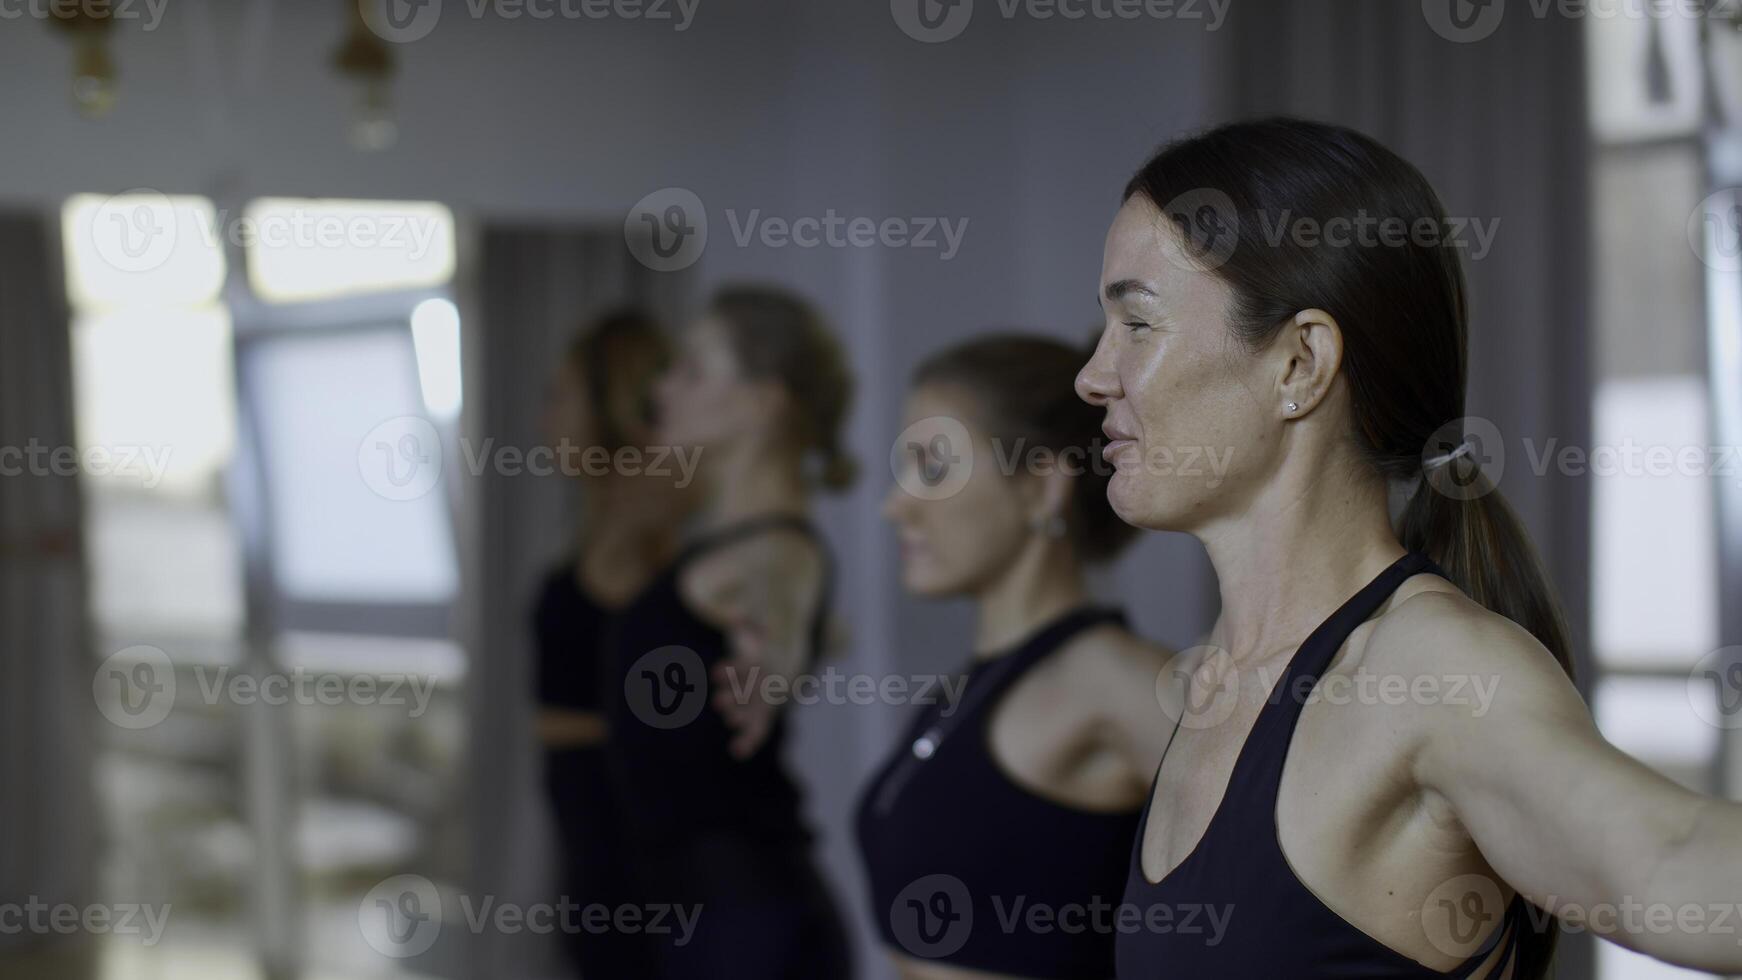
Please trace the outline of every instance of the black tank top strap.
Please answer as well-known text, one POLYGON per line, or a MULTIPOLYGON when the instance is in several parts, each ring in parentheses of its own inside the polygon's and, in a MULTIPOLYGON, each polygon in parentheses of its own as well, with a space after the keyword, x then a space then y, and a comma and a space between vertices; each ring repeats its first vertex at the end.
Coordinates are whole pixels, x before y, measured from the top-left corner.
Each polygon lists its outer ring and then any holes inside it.
POLYGON ((1273 811, 1294 730, 1307 701, 1351 633, 1371 616, 1387 601, 1398 586, 1410 577, 1425 571, 1443 575, 1435 564, 1425 556, 1411 551, 1400 557, 1329 616, 1302 643, 1273 688, 1249 738, 1252 751, 1241 751, 1237 764, 1253 759, 1262 769, 1249 778, 1259 780, 1255 784, 1236 774, 1235 783, 1266 787, 1270 802, 1268 813, 1273 811))
POLYGON ((1514 967, 1523 933, 1529 927, 1524 896, 1515 893, 1505 912, 1502 922, 1490 935, 1481 948, 1467 958, 1463 966, 1452 974, 1453 980, 1469 980, 1479 973, 1488 978, 1504 977, 1508 970, 1514 967), (1483 969, 1501 944, 1505 946, 1500 956, 1494 958, 1494 967, 1483 973, 1483 969))
POLYGON ((671 566, 671 574, 675 576, 687 565, 706 553, 737 544, 759 535, 785 530, 798 533, 811 540, 822 561, 822 581, 817 605, 812 614, 809 632, 809 657, 813 662, 823 654, 827 641, 828 617, 833 603, 836 573, 833 556, 820 532, 809 518, 795 513, 776 512, 743 519, 708 531, 693 538, 680 549, 671 566))
POLYGON ((1022 640, 1017 648, 990 662, 998 668, 977 693, 977 702, 990 705, 1035 663, 1058 650, 1080 632, 1109 622, 1124 627, 1128 623, 1123 610, 1110 607, 1082 606, 1056 617, 1022 640))

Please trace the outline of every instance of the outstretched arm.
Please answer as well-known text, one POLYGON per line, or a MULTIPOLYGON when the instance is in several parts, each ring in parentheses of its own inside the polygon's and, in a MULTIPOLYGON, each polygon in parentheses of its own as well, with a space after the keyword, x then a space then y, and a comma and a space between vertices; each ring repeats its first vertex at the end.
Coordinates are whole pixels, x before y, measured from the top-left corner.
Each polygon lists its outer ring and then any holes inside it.
POLYGON ((1527 631, 1457 595, 1425 592, 1401 606, 1374 632, 1372 647, 1390 662, 1424 675, 1466 674, 1496 681, 1490 706, 1439 703, 1425 709, 1414 770, 1418 785, 1447 799, 1497 874, 1540 907, 1627 947, 1685 967, 1730 974, 1742 969, 1742 806, 1700 796, 1666 779, 1603 740, 1575 689, 1546 650, 1527 631))

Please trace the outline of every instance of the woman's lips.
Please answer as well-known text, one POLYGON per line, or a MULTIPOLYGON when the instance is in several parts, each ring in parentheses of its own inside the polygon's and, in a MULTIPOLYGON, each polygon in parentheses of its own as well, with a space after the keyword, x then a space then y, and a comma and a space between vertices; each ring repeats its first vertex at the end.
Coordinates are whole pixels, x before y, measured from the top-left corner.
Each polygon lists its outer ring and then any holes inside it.
POLYGON ((1117 453, 1126 448, 1135 446, 1135 440, 1128 438, 1118 438, 1107 442, 1103 447, 1101 453, 1103 459, 1117 462, 1114 458, 1117 453))

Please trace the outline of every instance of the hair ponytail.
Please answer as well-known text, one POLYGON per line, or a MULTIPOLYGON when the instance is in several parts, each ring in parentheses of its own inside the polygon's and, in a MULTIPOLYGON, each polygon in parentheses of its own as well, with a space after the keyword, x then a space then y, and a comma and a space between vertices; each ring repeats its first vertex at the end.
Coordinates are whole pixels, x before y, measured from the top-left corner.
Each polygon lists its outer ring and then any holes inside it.
POLYGON ((1569 678, 1576 676, 1568 631, 1555 591, 1543 570, 1538 555, 1518 517, 1475 460, 1465 457, 1448 460, 1458 491, 1441 490, 1435 473, 1424 472, 1399 521, 1398 533, 1403 546, 1433 558, 1450 579, 1472 599, 1528 630, 1555 658, 1569 678))

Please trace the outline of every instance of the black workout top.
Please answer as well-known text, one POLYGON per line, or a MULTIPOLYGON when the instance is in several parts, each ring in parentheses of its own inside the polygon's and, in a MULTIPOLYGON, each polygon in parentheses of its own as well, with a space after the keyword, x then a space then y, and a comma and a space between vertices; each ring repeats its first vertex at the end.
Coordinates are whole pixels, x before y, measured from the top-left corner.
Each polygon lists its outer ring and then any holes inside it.
POLYGON ((1110 930, 1093 928, 1095 907, 1110 908, 1118 903, 1139 812, 1092 812, 1046 798, 1013 782, 991 755, 988 727, 1001 696, 1026 673, 1082 631, 1104 623, 1125 624, 1121 611, 1080 608, 1039 629, 1012 651, 971 663, 954 706, 939 691, 936 703, 923 706, 904 740, 870 783, 858 806, 857 833, 871 891, 871 908, 884 942, 897 952, 967 968, 1018 976, 1078 980, 1113 976, 1114 942, 1110 930), (1057 917, 1036 927, 1034 914, 1057 917))
POLYGON ((714 666, 729 655, 728 637, 719 629, 699 616, 685 603, 679 584, 684 570, 701 555, 758 535, 790 530, 807 536, 825 561, 823 588, 809 634, 812 658, 821 651, 833 588, 833 563, 826 545, 809 521, 793 515, 768 515, 727 526, 690 542, 619 616, 610 720, 613 764, 628 821, 627 831, 643 844, 658 846, 691 840, 700 835, 723 833, 774 843, 808 843, 811 837, 802 817, 802 795, 782 763, 786 710, 781 708, 768 735, 753 755, 740 761, 728 751, 731 732, 711 700, 717 686, 710 675, 714 666))
POLYGON ((1466 978, 1478 971, 1502 941, 1507 947, 1489 976, 1498 977, 1517 955, 1520 935, 1525 932, 1524 899, 1516 896, 1482 948, 1452 973, 1440 973, 1379 942, 1332 911, 1296 877, 1284 854, 1277 834, 1277 798, 1290 742, 1304 704, 1352 631, 1369 618, 1408 577, 1423 572, 1445 574, 1427 557, 1412 552, 1398 559, 1320 624, 1299 648, 1259 715, 1238 756, 1223 798, 1198 844, 1160 883, 1149 883, 1142 870, 1142 847, 1148 804, 1131 850, 1124 906, 1135 911, 1133 921, 1162 923, 1161 927, 1122 929, 1117 940, 1119 980, 1300 977, 1320 978, 1466 978))
POLYGON ((545 577, 533 610, 536 653, 534 693, 540 705, 576 711, 600 711, 604 709, 603 687, 610 653, 610 631, 614 624, 614 613, 587 594, 577 583, 575 559, 569 559, 552 569, 545 577))

